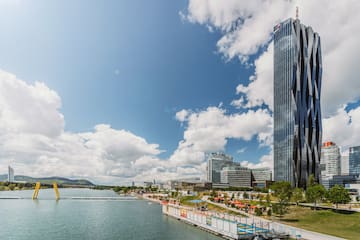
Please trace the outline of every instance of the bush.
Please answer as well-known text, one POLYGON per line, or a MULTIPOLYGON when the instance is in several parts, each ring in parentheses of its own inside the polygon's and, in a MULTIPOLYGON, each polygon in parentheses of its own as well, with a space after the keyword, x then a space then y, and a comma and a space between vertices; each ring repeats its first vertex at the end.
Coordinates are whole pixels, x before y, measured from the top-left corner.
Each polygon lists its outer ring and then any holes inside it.
POLYGON ((259 208, 255 208, 255 215, 257 216, 261 216, 262 214, 262 210, 259 208))
POLYGON ((271 216, 272 214, 272 213, 271 209, 268 209, 267 212, 267 216, 271 216))

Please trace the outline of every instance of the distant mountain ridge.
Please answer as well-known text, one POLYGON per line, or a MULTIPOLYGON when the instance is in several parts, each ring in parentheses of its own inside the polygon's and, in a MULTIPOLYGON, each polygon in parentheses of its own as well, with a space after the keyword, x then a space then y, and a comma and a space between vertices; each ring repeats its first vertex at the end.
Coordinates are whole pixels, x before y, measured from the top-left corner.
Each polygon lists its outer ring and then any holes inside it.
MULTIPOLYGON (((62 177, 52 176, 54 177, 47 177, 37 178, 21 175, 17 175, 14 177, 16 182, 17 181, 22 181, 32 183, 39 182, 43 184, 51 184, 54 182, 58 183, 56 184, 68 185, 72 185, 91 186, 95 186, 95 184, 94 184, 88 180, 84 179, 70 179, 62 177)), ((0 176, 0 181, 7 181, 8 174, 4 174, 0 176)))

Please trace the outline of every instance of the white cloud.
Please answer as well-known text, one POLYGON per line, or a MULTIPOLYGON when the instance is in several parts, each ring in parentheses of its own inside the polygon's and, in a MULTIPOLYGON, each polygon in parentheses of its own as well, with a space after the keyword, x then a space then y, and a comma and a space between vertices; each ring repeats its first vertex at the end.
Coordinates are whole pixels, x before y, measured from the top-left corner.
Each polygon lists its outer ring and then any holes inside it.
POLYGON ((263 109, 251 110, 243 113, 231 114, 226 114, 226 110, 216 107, 209 107, 205 110, 191 113, 186 119, 187 127, 184 133, 184 139, 180 141, 177 149, 169 159, 169 164, 177 166, 184 166, 191 165, 196 166, 204 163, 205 159, 207 153, 224 150, 227 143, 228 139, 240 139, 248 141, 255 137, 261 144, 268 145, 268 136, 272 136, 272 119, 268 111, 263 109))
POLYGON ((238 152, 240 154, 245 152, 247 148, 246 147, 242 147, 244 148, 239 148, 241 149, 237 150, 237 154, 238 152))
POLYGON ((258 106, 267 105, 272 111, 273 107, 273 43, 270 43, 266 51, 255 61, 255 73, 250 78, 250 83, 246 86, 239 84, 236 89, 237 94, 243 94, 239 99, 233 101, 232 105, 238 108, 242 107, 245 108, 252 108, 258 106))
POLYGON ((188 116, 191 113, 187 110, 183 109, 182 110, 177 112, 175 116, 176 120, 177 120, 181 122, 182 122, 186 121, 188 116))
POLYGON ((344 108, 338 110, 336 114, 330 117, 323 120, 323 128, 327 131, 324 131, 323 136, 323 142, 329 141, 333 141, 338 145, 342 147, 342 152, 348 155, 348 148, 351 146, 356 146, 360 145, 360 135, 358 134, 360 131, 360 107, 356 107, 358 108, 353 109, 348 112, 346 112, 344 108))
POLYGON ((156 180, 161 181, 186 177, 197 177, 203 175, 205 168, 205 152, 223 148, 226 143, 226 138, 233 137, 251 139, 254 131, 247 129, 247 125, 241 126, 237 121, 258 121, 259 128, 268 129, 259 122, 268 115, 266 111, 251 111, 246 115, 225 115, 225 111, 215 107, 196 113, 186 110, 179 111, 176 115, 176 119, 187 124, 188 128, 184 135, 184 141, 180 142, 178 148, 169 159, 161 159, 157 156, 162 152, 157 144, 148 143, 145 139, 123 129, 117 130, 106 124, 99 124, 95 126, 93 131, 76 133, 64 131, 64 118, 60 112, 61 100, 55 91, 51 90, 43 83, 29 84, 4 71, 0 71, 0 170, 5 172, 8 164, 13 166, 17 174, 22 174, 34 176, 52 176, 83 177, 101 183, 121 184, 130 182, 134 180, 138 182, 156 180), (221 138, 213 143, 209 137, 213 132, 221 138), (236 131, 232 132, 233 127, 236 131))
POLYGON ((58 136, 62 133, 64 126, 64 119, 62 114, 58 111, 61 106, 61 100, 55 91, 49 89, 45 84, 37 82, 33 85, 29 85, 24 82, 17 79, 14 75, 0 70, 0 133, 8 132, 29 133, 35 133, 44 135, 50 137, 58 136))
POLYGON ((100 124, 95 126, 94 131, 76 133, 64 131, 64 117, 60 112, 61 100, 57 93, 49 88, 43 83, 29 84, 4 71, 0 71, 0 168, 4 172, 8 164, 13 165, 17 174, 26 174, 34 176, 50 176, 57 175, 73 177, 87 177, 99 181, 114 180, 113 176, 118 176, 117 180, 135 177, 139 174, 138 166, 141 162, 148 161, 148 165, 154 168, 155 164, 149 165, 161 151, 158 144, 148 143, 145 139, 125 130, 115 130, 110 125, 100 124))
POLYGON ((259 49, 267 44, 271 38, 271 34, 274 23, 278 22, 286 15, 290 15, 290 10, 294 7, 290 4, 285 4, 283 0, 266 1, 258 0, 248 1, 226 0, 221 1, 201 0, 190 0, 188 8, 188 20, 195 23, 208 24, 224 32, 223 36, 217 43, 218 50, 225 56, 230 59, 237 56, 242 60, 246 60, 248 56, 257 53, 259 49))

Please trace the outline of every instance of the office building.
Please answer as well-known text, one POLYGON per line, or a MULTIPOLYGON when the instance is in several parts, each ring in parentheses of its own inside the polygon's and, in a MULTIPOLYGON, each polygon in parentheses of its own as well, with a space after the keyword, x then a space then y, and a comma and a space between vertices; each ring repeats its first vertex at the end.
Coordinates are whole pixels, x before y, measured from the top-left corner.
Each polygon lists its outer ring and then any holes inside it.
POLYGON ((349 175, 349 156, 341 156, 341 175, 349 175))
POLYGON ((15 169, 11 168, 11 166, 8 166, 8 182, 14 182, 15 181, 14 176, 14 170, 15 169))
POLYGON ((208 158, 207 165, 207 178, 208 182, 215 183, 220 183, 220 173, 223 168, 229 166, 236 165, 234 164, 232 156, 227 155, 223 153, 217 152, 219 153, 211 153, 208 158))
POLYGON ((251 186, 252 178, 251 174, 251 170, 247 168, 239 166, 233 166, 229 167, 224 167, 221 171, 221 175, 220 173, 221 179, 221 183, 224 184, 228 184, 230 188, 231 187, 245 187, 250 188, 251 186))
POLYGON ((320 37, 310 26, 306 26, 300 23, 299 19, 288 19, 274 27, 274 181, 288 181, 295 187, 306 187, 307 182, 309 175, 314 175, 315 181, 319 182, 320 172, 319 170, 322 138, 322 126, 320 102, 322 71, 322 63, 320 37))
POLYGON ((252 187, 263 188, 268 187, 272 180, 272 173, 270 169, 271 168, 264 167, 266 168, 261 168, 251 169, 252 175, 252 187))
POLYGON ((326 142, 322 145, 321 152, 321 158, 320 163, 321 167, 321 178, 327 177, 329 176, 340 175, 341 173, 341 159, 340 150, 338 146, 333 142, 326 142))
POLYGON ((336 185, 344 186, 344 187, 349 184, 360 184, 360 178, 354 175, 334 175, 334 176, 322 178, 322 185, 327 189, 329 189, 336 185))
POLYGON ((266 168, 261 168, 251 169, 253 180, 256 181, 260 182, 261 181, 271 181, 272 179, 272 173, 270 169, 271 168, 264 167, 266 168))
POLYGON ((349 150, 349 171, 350 175, 360 175, 360 146, 355 146, 357 147, 350 147, 349 150))

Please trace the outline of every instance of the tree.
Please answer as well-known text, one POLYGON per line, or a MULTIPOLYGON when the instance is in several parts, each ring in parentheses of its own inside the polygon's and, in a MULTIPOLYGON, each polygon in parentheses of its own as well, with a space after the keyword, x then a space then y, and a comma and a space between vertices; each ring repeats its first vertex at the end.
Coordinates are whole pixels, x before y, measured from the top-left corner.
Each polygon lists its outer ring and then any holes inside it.
POLYGON ((271 216, 272 214, 272 212, 270 208, 267 210, 267 216, 271 216))
POLYGON ((266 196, 266 200, 267 206, 270 206, 271 202, 270 194, 268 193, 266 196))
POLYGON ((299 188, 295 188, 293 191, 292 195, 292 199, 296 204, 298 207, 299 202, 303 200, 304 196, 303 198, 303 189, 299 188))
POLYGON ((215 197, 219 194, 214 190, 212 190, 210 194, 211 197, 215 197))
POLYGON ((311 174, 308 179, 307 187, 310 187, 316 185, 315 180, 315 178, 313 174, 311 174))
POLYGON ((336 209, 338 208, 338 204, 345 204, 350 202, 351 200, 350 194, 349 193, 343 186, 335 185, 335 186, 331 188, 328 192, 328 199, 331 203, 336 204, 336 209))
POLYGON ((259 208, 255 208, 255 215, 257 216, 261 216, 262 214, 262 210, 259 208))
POLYGON ((326 190, 323 185, 317 184, 315 184, 307 188, 306 193, 306 198, 308 202, 312 202, 314 203, 314 207, 316 210, 316 204, 319 200, 323 199, 326 194, 326 190))
POLYGON ((243 198, 246 199, 250 198, 249 197, 248 193, 245 191, 243 194, 243 198))
POLYGON ((280 181, 275 183, 271 186, 271 188, 274 192, 274 196, 277 197, 279 203, 278 204, 277 212, 278 212, 280 216, 284 215, 286 211, 288 203, 289 203, 292 193, 291 184, 288 182, 284 181, 280 181))

